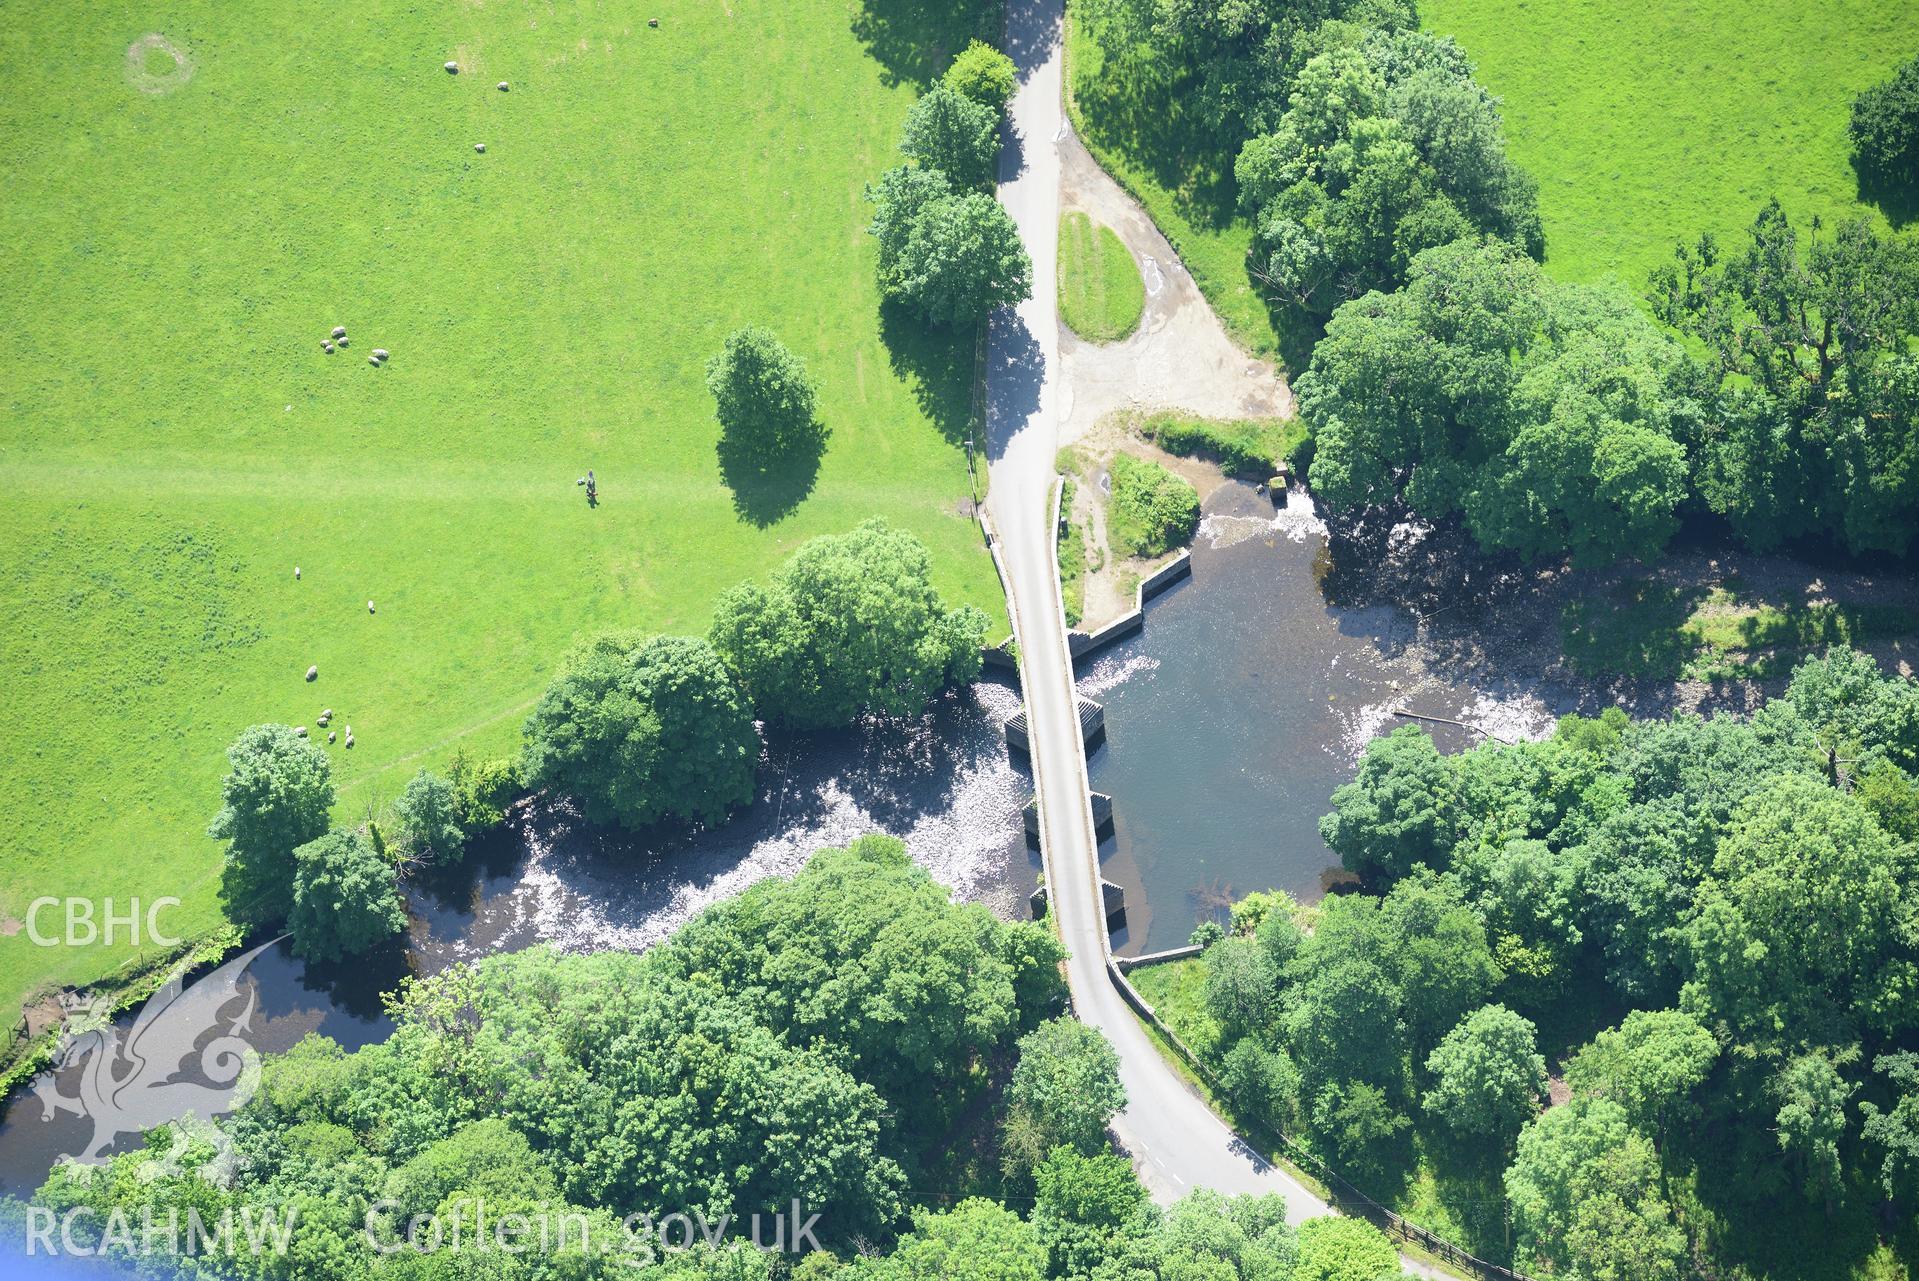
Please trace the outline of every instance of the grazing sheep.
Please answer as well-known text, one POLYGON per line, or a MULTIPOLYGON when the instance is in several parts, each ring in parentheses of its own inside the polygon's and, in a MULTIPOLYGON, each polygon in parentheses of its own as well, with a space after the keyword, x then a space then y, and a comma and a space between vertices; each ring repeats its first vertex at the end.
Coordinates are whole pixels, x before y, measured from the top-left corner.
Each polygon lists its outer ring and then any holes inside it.
POLYGON ((369 614, 375 613, 375 602, 370 598, 367 603, 367 607, 369 614))
POLYGON ((294 732, 296 737, 305 738, 309 735, 306 725, 295 726, 294 732))
POLYGON ((317 664, 309 667, 306 674, 305 679, 309 682, 317 681, 318 671, 317 664))
POLYGON ((296 565, 294 568, 294 576, 297 582, 301 577, 301 571, 300 567, 296 565))
POLYGON ((368 359, 368 363, 373 366, 378 367, 381 363, 378 357, 369 355, 368 359))
POLYGON ((385 349, 380 349, 376 348, 372 353, 373 357, 380 361, 386 361, 389 357, 389 352, 385 349))
POLYGON ((509 92, 509 83, 506 81, 499 82, 497 87, 500 92, 509 92))
POLYGON ((444 70, 449 74, 458 74, 459 70, 459 66, 457 62, 453 61, 449 61, 444 64, 444 70))
POLYGON ((328 339, 322 342, 323 351, 328 354, 334 353, 336 349, 332 340, 328 339))
POLYGON ((476 143, 474 149, 478 153, 484 154, 486 150, 486 144, 482 143, 476 143))
POLYGON ((331 337, 337 340, 347 337, 347 330, 345 326, 335 326, 331 332, 331 337))
POLYGON ((334 743, 336 738, 336 733, 332 731, 329 731, 327 737, 327 742, 330 744, 334 743))

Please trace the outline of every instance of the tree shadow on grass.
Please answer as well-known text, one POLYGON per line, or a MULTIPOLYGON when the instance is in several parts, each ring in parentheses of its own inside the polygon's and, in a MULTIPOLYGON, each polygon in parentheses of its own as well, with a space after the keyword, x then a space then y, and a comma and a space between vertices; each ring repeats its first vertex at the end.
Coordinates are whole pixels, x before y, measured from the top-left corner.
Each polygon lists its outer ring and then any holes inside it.
POLYGON ((951 60, 973 39, 998 44, 1001 5, 995 0, 863 0, 854 11, 850 24, 852 33, 883 68, 883 80, 889 87, 907 83, 924 88, 944 73, 951 60))
POLYGON ((722 433, 716 450, 723 479, 733 494, 734 508, 739 517, 762 529, 784 518, 809 496, 815 484, 828 435, 827 428, 815 421, 812 430, 784 448, 768 452, 756 444, 722 433))
POLYGON ((1895 229, 1903 229, 1919 217, 1919 183, 1890 179, 1861 165, 1859 156, 1854 154, 1851 161, 1857 180, 1859 201, 1877 206, 1895 229))
POLYGON ((1170 194, 1180 215, 1203 230, 1216 231, 1231 225, 1238 213, 1234 167, 1237 152, 1222 142, 1198 105, 1198 84, 1191 72, 1167 66, 1151 51, 1140 49, 1107 54, 1100 74, 1074 74, 1074 93, 1095 149, 1116 151, 1129 166, 1136 166, 1170 194))
POLYGON ((973 421, 973 382, 975 346, 973 333, 929 326, 908 307, 890 300, 882 302, 879 313, 881 338, 887 350, 892 371, 907 384, 921 410, 947 441, 962 446, 971 436, 973 421))

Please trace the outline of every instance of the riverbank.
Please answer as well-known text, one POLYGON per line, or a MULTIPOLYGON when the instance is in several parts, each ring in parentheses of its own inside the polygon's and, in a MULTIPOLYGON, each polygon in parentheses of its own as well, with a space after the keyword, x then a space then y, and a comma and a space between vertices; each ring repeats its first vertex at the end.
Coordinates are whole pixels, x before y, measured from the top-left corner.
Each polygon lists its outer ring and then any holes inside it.
MULTIPOLYGON (((1560 715, 1618 706, 1639 717, 1746 710, 1781 685, 1797 656, 1849 636, 1893 670, 1909 674, 1919 638, 1891 628, 1919 615, 1919 575, 1900 569, 1839 568, 1696 546, 1681 548, 1656 566, 1589 571, 1507 564, 1475 552, 1461 537, 1411 526, 1332 531, 1300 489, 1280 508, 1250 486, 1187 470, 1206 496, 1190 577, 1147 605, 1145 627, 1081 663, 1080 692, 1105 704, 1107 737, 1088 762, 1093 788, 1113 796, 1115 828, 1101 848, 1103 875, 1126 889, 1127 921, 1113 936, 1116 952, 1133 955, 1179 946, 1199 919, 1221 919, 1230 900, 1273 887, 1313 902, 1348 879, 1318 835, 1317 822, 1370 738, 1416 718, 1444 751, 1461 750, 1486 737, 1509 741, 1545 736, 1560 715), (1623 634, 1660 636, 1698 637, 1697 652, 1678 664, 1628 675, 1601 667, 1589 656, 1623 634)), ((1677 641, 1647 642, 1649 652, 1674 651, 1677 641)))
MULTIPOLYGON (((999 726, 1020 704, 1008 682, 990 677, 941 697, 919 716, 807 736, 770 738, 754 803, 723 826, 703 831, 630 835, 589 828, 567 806, 536 796, 515 805, 505 825, 475 840, 457 865, 421 871, 404 883, 408 930, 399 946, 329 967, 300 961, 284 941, 253 960, 241 992, 257 1001, 247 1042, 263 1054, 284 1051, 311 1032, 328 1036, 350 1049, 389 1035, 381 997, 408 978, 429 975, 456 963, 545 943, 566 951, 645 950, 709 905, 767 877, 793 875, 817 849, 880 830, 903 838, 911 855, 960 900, 983 903, 1005 919, 1024 919, 1038 861, 1025 847, 1018 810, 1033 789, 1024 761, 1008 759, 999 726)), ((78 1093, 69 1069, 42 1077, 60 1037, 58 993, 47 993, 53 1008, 7 1076, 9 1092, 0 1103, 0 1193, 23 1195, 36 1188, 58 1155, 83 1150, 89 1121, 65 1113, 44 1121, 35 1098, 16 1088, 37 1079, 72 1097, 78 1093)), ((117 1017, 144 1003, 178 957, 168 954, 111 988, 87 988, 117 1017)), ((209 949, 190 960, 197 971, 222 958, 239 939, 193 940, 209 949)))

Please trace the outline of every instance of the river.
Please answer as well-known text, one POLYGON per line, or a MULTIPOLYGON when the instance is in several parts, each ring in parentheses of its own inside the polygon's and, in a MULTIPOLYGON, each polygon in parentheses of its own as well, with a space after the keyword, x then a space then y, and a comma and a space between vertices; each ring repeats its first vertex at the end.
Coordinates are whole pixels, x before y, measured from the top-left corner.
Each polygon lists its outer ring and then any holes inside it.
MULTIPOLYGON (((640 838, 586 828, 565 808, 528 802, 505 827, 476 843, 459 865, 415 877, 406 886, 408 930, 403 946, 340 966, 307 965, 283 941, 251 962, 243 991, 259 1002, 245 1040, 261 1053, 279 1052, 315 1031, 351 1048, 385 1038, 391 1029, 380 999, 406 976, 431 974, 456 962, 545 942, 565 950, 641 949, 665 937, 705 906, 766 877, 796 873, 814 851, 878 830, 901 836, 916 860, 960 899, 985 903, 1004 917, 1025 917, 1038 859, 1026 849, 1019 811, 1032 790, 1025 762, 1008 760, 999 725, 1019 707, 1015 688, 990 677, 945 697, 920 717, 768 743, 755 804, 722 827, 689 835, 660 833, 640 838)), ((22 1198, 38 1187, 58 1156, 86 1149, 92 1122, 64 1112, 47 1121, 38 1098, 23 1090, 0 1118, 0 1192, 22 1198)), ((67 1096, 79 1095, 78 1068, 52 1074, 52 1084, 67 1096)), ((125 1136, 116 1151, 138 1146, 125 1136)))
MULTIPOLYGON (((1395 707, 1453 718, 1509 738, 1546 732, 1555 711, 1536 691, 1502 699, 1430 675, 1417 654, 1412 617, 1389 607, 1344 608, 1327 604, 1321 585, 1327 563, 1326 535, 1303 493, 1279 511, 1251 487, 1228 483, 1209 496, 1190 577, 1149 603, 1144 629, 1081 664, 1081 691, 1105 703, 1107 734, 1089 760, 1093 787, 1115 797, 1115 832, 1101 846, 1105 874, 1126 889, 1127 918, 1114 934, 1115 949, 1129 955, 1183 944, 1195 924, 1251 890, 1278 888, 1314 900, 1340 879, 1315 825, 1368 739, 1398 723, 1395 707)), ((842 732, 769 742, 756 803, 725 826, 696 834, 629 836, 586 828, 564 807, 531 800, 457 866, 414 877, 406 889, 409 924, 403 947, 340 967, 306 965, 282 942, 256 959, 248 971, 258 1006, 247 1040, 262 1052, 280 1052, 314 1031, 353 1049, 390 1033, 380 997, 403 979, 490 954, 547 942, 564 950, 645 949, 709 904, 768 876, 794 874, 815 850, 876 830, 902 836, 914 857, 962 900, 984 902, 1005 917, 1023 918, 1039 862, 1021 835, 1019 809, 1032 790, 1024 757, 1009 761, 998 726, 1019 707, 1016 690, 991 676, 907 721, 870 723, 842 732)), ((22 1092, 0 1120, 0 1193, 30 1194, 60 1154, 84 1149, 91 1123, 66 1113, 44 1121, 38 1099, 22 1092)), ((1452 751, 1475 741, 1474 731, 1432 724, 1441 746, 1452 751)), ((53 1078, 63 1094, 78 1095, 72 1069, 53 1078)))
MULTIPOLYGON (((1201 919, 1224 919, 1227 903, 1251 891, 1277 888, 1314 901, 1342 878, 1337 863, 1318 835, 1317 822, 1370 738, 1407 722, 1393 714, 1397 708, 1458 720, 1508 739, 1546 734, 1558 711, 1573 707, 1571 691, 1532 690, 1503 698, 1432 675, 1419 657, 1412 616, 1388 605, 1346 608, 1328 604, 1322 586, 1329 563, 1326 534, 1308 496, 1296 490, 1280 510, 1252 487, 1230 482, 1209 494, 1192 555, 1192 574, 1147 604, 1144 629, 1080 663, 1080 690, 1105 704, 1106 737, 1088 760, 1092 787, 1114 798, 1114 833, 1102 843, 1103 874, 1126 890, 1127 917, 1112 939, 1117 953, 1133 955, 1180 946, 1201 919)), ((1474 731, 1427 722, 1442 750, 1457 750, 1479 740, 1474 731)))

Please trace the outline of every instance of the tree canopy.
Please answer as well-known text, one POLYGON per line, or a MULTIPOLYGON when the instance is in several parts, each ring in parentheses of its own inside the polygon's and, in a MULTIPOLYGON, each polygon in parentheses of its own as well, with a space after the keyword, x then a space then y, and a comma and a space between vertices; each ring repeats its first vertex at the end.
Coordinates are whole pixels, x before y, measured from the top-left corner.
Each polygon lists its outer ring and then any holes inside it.
POLYGON ((1472 1012, 1449 1032, 1428 1058, 1426 1068, 1434 1083, 1425 1095, 1424 1106, 1461 1139, 1490 1144, 1495 1152, 1507 1152, 1526 1123, 1538 1112, 1546 1089, 1546 1066, 1536 1047, 1536 1030, 1531 1021, 1499 1005, 1489 1005, 1472 1012))
POLYGON ((1849 127, 1855 165, 1869 190, 1910 195, 1919 187, 1919 55, 1903 62, 1887 80, 1864 91, 1854 100, 1849 127))
POLYGON ((735 331, 706 366, 707 385, 714 398, 721 431, 717 452, 723 474, 742 506, 756 519, 766 520, 784 513, 809 489, 829 434, 818 416, 815 387, 802 362, 770 330, 755 325, 735 331))
POLYGON ((466 838, 466 830, 462 820, 460 799, 455 785, 441 775, 422 769, 408 784, 394 804, 395 816, 409 855, 427 863, 444 862, 458 857, 466 838))
POLYGON ((878 243, 877 269, 882 293, 913 311, 927 324, 962 329, 982 323, 993 309, 1031 296, 1032 264, 1009 213, 990 195, 997 164, 1002 108, 1015 80, 1011 63, 1003 54, 975 42, 950 67, 944 80, 927 90, 915 103, 906 123, 900 149, 912 163, 886 171, 865 193, 875 212, 868 229, 878 243))
POLYGON ((208 835, 228 843, 220 893, 228 914, 243 924, 265 926, 284 920, 291 908, 295 849, 326 834, 334 796, 330 761, 323 751, 285 725, 263 724, 245 729, 228 749, 229 771, 222 785, 223 806, 209 826, 208 835))
POLYGON ((1297 388, 1301 410, 1318 432, 1311 477, 1315 490, 1335 511, 1401 502, 1428 521, 1459 516, 1480 542, 1536 557, 1566 553, 1584 565, 1656 554, 1677 529, 1676 512, 1689 491, 1685 441, 1697 435, 1702 374, 1680 346, 1622 297, 1602 290, 1547 282, 1530 259, 1503 241, 1462 240, 1418 253, 1410 262, 1404 289, 1355 299, 1336 310, 1297 388))
POLYGON ((711 642, 744 687, 763 718, 806 729, 842 725, 863 714, 912 715, 945 688, 972 680, 979 671, 988 620, 975 607, 947 607, 931 584, 929 554, 916 538, 875 519, 846 534, 813 538, 776 571, 768 585, 746 584, 726 592, 716 605, 711 642))
POLYGON ((1742 248, 1728 253, 1709 234, 1676 250, 1674 261, 1654 275, 1650 296, 1656 316, 1704 345, 1717 366, 1713 432, 1701 441, 1695 466, 1701 495, 1750 545, 1763 550, 1810 535, 1856 550, 1905 552, 1919 523, 1919 470, 1913 466, 1919 410, 1919 360, 1912 347, 1919 330, 1919 249, 1904 238, 1880 236, 1861 218, 1828 232, 1815 223, 1804 240, 1775 199, 1758 215, 1742 248))
MULTIPOLYGON (((1000 145, 1000 103, 988 105, 943 82, 933 86, 917 100, 907 117, 899 150, 923 168, 943 173, 955 187, 964 191, 991 187, 1000 145)), ((991 87, 970 77, 982 87, 991 87)))
POLYGON ((1001 51, 975 39, 955 59, 942 78, 942 84, 949 89, 998 113, 1004 108, 1016 88, 1017 72, 1011 58, 1001 51))
POLYGON ((1346 301, 1402 283, 1420 251, 1486 233, 1536 257, 1544 248, 1533 183, 1507 159, 1496 100, 1472 80, 1469 61, 1451 40, 1412 30, 1375 30, 1356 43, 1339 43, 1307 61, 1293 80, 1288 106, 1274 130, 1248 140, 1234 165, 1240 204, 1254 220, 1264 261, 1261 277, 1284 301, 1322 317, 1346 301))
POLYGON ((293 900, 288 919, 294 953, 307 959, 328 962, 361 953, 405 930, 394 865, 358 831, 334 831, 297 848, 292 883, 293 900))
POLYGON ((1119 1081, 1118 1057, 1099 1031, 1073 1018, 1058 1018, 1045 1023, 1019 1040, 1019 1060, 1007 1088, 1008 1157, 1027 1169, 1061 1146, 1089 1156, 1104 1148, 1106 1126, 1125 1105, 1126 1095, 1119 1081))
POLYGON ((760 743, 747 702, 721 658, 705 640, 621 632, 602 635, 577 648, 540 700, 526 724, 523 753, 525 777, 531 786, 551 786, 574 798, 591 822, 637 828, 668 819, 717 823, 730 811, 751 801, 760 743))

